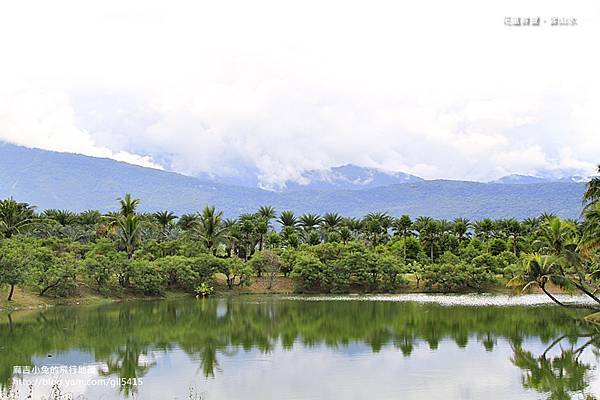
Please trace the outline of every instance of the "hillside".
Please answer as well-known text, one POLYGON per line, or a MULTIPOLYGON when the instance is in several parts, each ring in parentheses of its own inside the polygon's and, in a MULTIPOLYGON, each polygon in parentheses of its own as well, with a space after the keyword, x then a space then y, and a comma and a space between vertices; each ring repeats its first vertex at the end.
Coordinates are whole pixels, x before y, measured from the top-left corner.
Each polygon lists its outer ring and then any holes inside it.
POLYGON ((221 184, 169 172, 136 166, 112 160, 32 149, 0 143, 0 198, 12 197, 36 205, 39 209, 52 208, 83 210, 92 208, 107 211, 115 208, 117 198, 128 192, 142 199, 141 209, 145 211, 169 209, 179 213, 197 211, 209 203, 223 209, 228 217, 234 217, 243 212, 252 212, 260 205, 271 204, 278 210, 291 209, 299 213, 334 211, 353 216, 360 216, 372 211, 386 211, 394 215, 408 214, 412 216, 424 215, 449 219, 461 216, 472 219, 509 217, 524 218, 546 212, 553 212, 563 217, 575 218, 579 216, 584 184, 571 182, 547 182, 528 184, 503 184, 437 180, 428 181, 415 178, 405 183, 354 190, 348 189, 302 189, 274 192, 253 188, 221 184))

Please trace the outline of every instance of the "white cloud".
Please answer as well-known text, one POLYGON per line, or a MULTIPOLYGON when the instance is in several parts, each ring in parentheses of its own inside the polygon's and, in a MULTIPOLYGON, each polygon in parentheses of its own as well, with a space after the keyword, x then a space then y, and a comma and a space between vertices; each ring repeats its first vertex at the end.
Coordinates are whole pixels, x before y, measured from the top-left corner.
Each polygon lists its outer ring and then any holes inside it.
POLYGON ((560 1, 502 2, 497 3, 425 1, 417 4, 388 1, 339 1, 290 3, 272 0, 248 2, 230 1, 119 2, 108 1, 91 5, 75 1, 38 2, 35 7, 17 2, 0 5, 0 45, 4 56, 0 68, 0 139, 30 146, 104 156, 144 165, 162 165, 184 173, 206 172, 233 175, 242 170, 256 170, 264 186, 275 186, 288 179, 300 179, 301 170, 350 163, 400 170, 429 178, 492 179, 502 174, 556 171, 591 174, 600 151, 598 110, 600 106, 599 58, 594 50, 600 31, 600 5, 591 0, 568 4, 560 1), (503 25, 504 16, 578 17, 578 27, 509 28, 503 25))

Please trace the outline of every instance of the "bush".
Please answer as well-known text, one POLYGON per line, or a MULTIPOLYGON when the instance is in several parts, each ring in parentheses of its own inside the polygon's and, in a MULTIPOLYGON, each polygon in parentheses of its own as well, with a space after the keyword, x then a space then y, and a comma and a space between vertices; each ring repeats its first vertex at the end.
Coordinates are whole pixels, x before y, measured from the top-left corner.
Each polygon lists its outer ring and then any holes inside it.
POLYGON ((446 263, 440 264, 432 264, 425 267, 423 271, 423 277, 426 289, 446 292, 453 292, 467 290, 465 289, 482 290, 486 286, 495 283, 495 276, 484 268, 476 266, 472 264, 462 262, 458 264, 450 264, 446 263))
POLYGON ((133 288, 139 290, 148 295, 162 295, 167 287, 167 280, 165 271, 158 264, 147 260, 142 259, 138 260, 131 261, 132 269, 132 282, 133 288))
POLYGON ((306 252, 297 252, 293 265, 292 276, 295 280, 296 288, 302 291, 307 290, 313 290, 318 288, 322 277, 322 273, 324 269, 324 264, 313 254, 306 252))

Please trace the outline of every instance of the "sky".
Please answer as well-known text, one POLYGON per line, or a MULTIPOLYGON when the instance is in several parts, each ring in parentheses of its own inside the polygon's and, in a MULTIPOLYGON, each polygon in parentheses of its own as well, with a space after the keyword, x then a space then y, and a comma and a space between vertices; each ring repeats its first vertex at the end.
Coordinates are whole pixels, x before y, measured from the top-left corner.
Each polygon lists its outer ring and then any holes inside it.
POLYGON ((600 160, 600 58, 597 41, 600 36, 600 4, 597 0, 555 1, 418 1, 347 0, 161 1, 24 1, 0 3, 0 140, 26 146, 104 157, 191 175, 205 173, 227 176, 256 173, 262 187, 270 188, 301 179, 302 171, 350 163, 410 173, 426 178, 489 180, 513 173, 528 174, 591 175, 600 160), (505 26, 505 17, 538 17, 549 22, 538 27, 505 26), (551 17, 576 18, 577 26, 550 26, 551 17))

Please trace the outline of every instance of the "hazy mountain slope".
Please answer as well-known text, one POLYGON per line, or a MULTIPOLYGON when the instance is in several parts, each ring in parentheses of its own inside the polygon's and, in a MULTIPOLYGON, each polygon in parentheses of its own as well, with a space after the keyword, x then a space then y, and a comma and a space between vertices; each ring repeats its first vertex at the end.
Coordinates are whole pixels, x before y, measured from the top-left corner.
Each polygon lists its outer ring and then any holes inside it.
POLYGON ((424 215, 449 219, 459 216, 475 219, 486 217, 512 217, 521 218, 537 215, 544 211, 556 213, 561 216, 575 218, 580 214, 580 201, 585 185, 577 183, 495 184, 454 181, 422 181, 356 190, 341 189, 329 190, 304 189, 277 193, 259 189, 220 184, 168 172, 135 166, 111 160, 31 149, 0 143, 0 198, 12 197, 36 205, 39 209, 54 208, 81 210, 92 208, 107 211, 116 208, 116 199, 128 192, 142 199, 141 210, 148 211, 170 209, 178 213, 196 211, 208 204, 216 205, 231 217, 256 210, 259 205, 270 204, 278 210, 291 209, 299 213, 336 211, 347 215, 360 216, 372 211, 386 211, 394 215, 409 214, 413 216, 424 215))
POLYGON ((245 210, 243 198, 251 198, 256 202, 268 201, 271 193, 259 189, 243 188, 202 181, 197 179, 173 173, 136 166, 112 160, 26 148, 4 144, 0 144, 0 198, 11 196, 38 206, 40 209, 49 208, 65 208, 76 210, 94 208, 106 211, 116 208, 116 199, 128 192, 144 200, 141 205, 143 210, 171 209, 180 212, 199 209, 208 204, 218 204, 232 213, 245 210))
POLYGON ((330 189, 361 189, 386 186, 394 184, 421 182, 423 179, 419 177, 401 172, 389 171, 373 168, 362 167, 350 164, 323 170, 312 170, 304 172, 302 175, 306 182, 305 184, 299 184, 295 182, 286 182, 286 190, 319 189, 327 190, 330 189))

